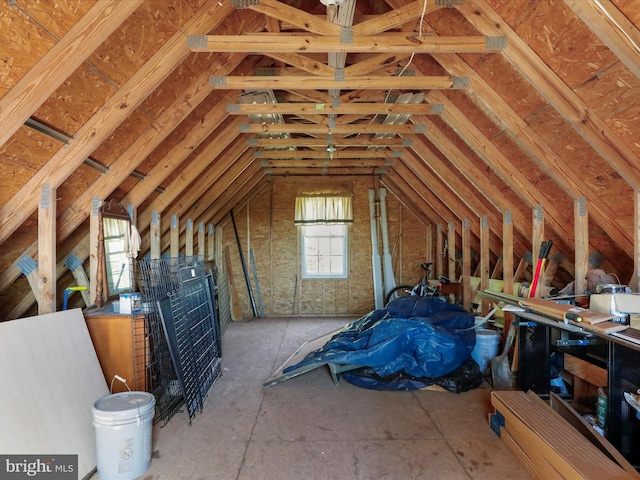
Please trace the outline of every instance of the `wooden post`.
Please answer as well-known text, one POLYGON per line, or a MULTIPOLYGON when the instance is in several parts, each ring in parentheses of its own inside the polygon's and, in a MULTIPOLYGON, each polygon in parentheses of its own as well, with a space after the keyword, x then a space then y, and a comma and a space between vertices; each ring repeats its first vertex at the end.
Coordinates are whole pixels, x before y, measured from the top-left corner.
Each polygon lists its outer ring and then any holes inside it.
POLYGON ((583 294, 585 287, 585 279, 588 268, 589 258, 589 238, 588 215, 586 202, 586 198, 582 196, 574 200, 575 258, 574 293, 577 295, 583 294))
POLYGON ((198 260, 205 260, 205 231, 204 222, 200 221, 198 227, 198 260))
POLYGON ((451 281, 454 282, 457 280, 456 273, 456 265, 455 258, 456 250, 455 248, 456 244, 455 225, 453 221, 448 222, 448 276, 451 281))
POLYGON ((634 256, 633 254, 634 262, 634 271, 631 278, 628 283, 633 292, 640 292, 640 219, 640 189, 636 188, 634 191, 634 256))
MULTIPOLYGON (((544 219, 543 210, 541 205, 537 205, 533 210, 532 246, 532 265, 535 270, 539 257, 540 249, 542 241, 544 241, 544 219)), ((536 290, 535 297, 540 299, 543 289, 541 285, 536 290)))
MULTIPOLYGON (((426 262, 434 263, 434 253, 433 230, 433 225, 429 223, 426 227, 426 260, 426 262)), ((430 274, 430 278, 435 278, 435 268, 432 268, 430 274)))
POLYGON ((150 227, 150 255, 151 259, 160 259, 161 255, 161 220, 160 215, 155 209, 152 213, 152 219, 150 227))
POLYGON ((180 244, 179 238, 180 232, 179 223, 179 219, 177 215, 172 215, 171 219, 170 236, 170 258, 178 258, 179 254, 180 244))
POLYGON ((102 203, 98 196, 94 196, 92 199, 90 220, 89 251, 89 293, 90 302, 95 302, 97 294, 97 285, 99 265, 98 258, 99 233, 100 227, 100 210, 102 203))
POLYGON ((437 276, 444 275, 443 262, 443 231, 442 226, 439 222, 436 227, 436 272, 437 276))
POLYGON ((503 251, 502 255, 503 265, 503 280, 504 284, 503 291, 508 294, 513 294, 514 271, 513 252, 513 225, 511 211, 506 210, 503 215, 503 251))
MULTIPOLYGON (((488 218, 485 214, 480 217, 480 264, 481 265, 480 272, 480 289, 483 291, 489 288, 490 253, 490 232, 488 222, 488 218)), ((489 311, 489 304, 488 299, 482 297, 481 302, 481 313, 484 317, 489 311)))
POLYGON ((194 255, 193 230, 193 223, 192 219, 187 219, 187 223, 185 233, 185 254, 187 257, 191 257, 194 255))
POLYGON ((470 280, 471 273, 470 244, 470 235, 469 220, 465 218, 462 223, 462 278, 461 278, 463 290, 463 305, 466 310, 470 310, 472 300, 472 296, 470 280))
MULTIPOLYGON (((514 278, 513 245, 513 224, 511 212, 510 210, 506 210, 503 214, 503 250, 502 254, 503 276, 503 292, 506 294, 514 294, 513 288, 514 278)), ((504 332, 508 332, 513 320, 513 315, 503 311, 504 321, 504 332)))
POLYGON ((41 186, 41 200, 38 212, 38 279, 39 277, 38 314, 44 314, 56 312, 56 285, 57 281, 56 268, 56 189, 51 187, 50 183, 46 183, 41 186))
POLYGON ((207 243, 207 250, 206 259, 209 261, 215 261, 215 240, 214 229, 213 224, 208 224, 207 243))

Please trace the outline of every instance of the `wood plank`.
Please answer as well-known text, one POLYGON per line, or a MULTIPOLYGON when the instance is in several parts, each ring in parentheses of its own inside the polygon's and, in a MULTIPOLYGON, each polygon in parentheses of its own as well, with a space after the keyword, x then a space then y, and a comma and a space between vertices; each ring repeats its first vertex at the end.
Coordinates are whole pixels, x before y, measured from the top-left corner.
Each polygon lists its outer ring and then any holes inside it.
POLYGON ((426 36, 421 37, 414 34, 388 34, 369 36, 354 36, 351 42, 345 44, 339 35, 331 35, 323 36, 302 34, 262 33, 260 34, 232 35, 188 35, 187 40, 190 49, 195 52, 227 52, 264 53, 268 52, 313 53, 346 52, 364 53, 369 52, 378 53, 382 52, 395 53, 429 53, 436 52, 459 53, 478 53, 497 52, 503 49, 495 46, 500 42, 491 42, 487 36, 456 36, 448 37, 426 36))
POLYGON ((328 76, 313 75, 309 76, 285 76, 281 77, 263 76, 222 76, 211 77, 210 84, 214 90, 231 89, 235 90, 248 89, 267 89, 280 90, 313 89, 323 90, 332 89, 368 89, 381 90, 390 88, 395 89, 459 89, 466 88, 465 83, 449 76, 414 77, 408 76, 369 76, 347 77, 342 80, 336 80, 335 76, 328 76))
MULTIPOLYGON (((489 288, 490 252, 490 234, 489 221, 487 215, 482 215, 480 219, 480 289, 483 291, 489 288)), ((489 311, 489 300, 483 297, 481 300, 481 313, 483 317, 487 315, 489 311)))
POLYGON ((178 258, 179 254, 180 246, 180 235, 179 216, 173 213, 172 217, 170 229, 170 258, 178 258))
POLYGON ((337 166, 355 168, 374 168, 389 167, 394 164, 393 160, 375 159, 343 159, 339 158, 329 159, 324 159, 276 160, 260 160, 259 164, 261 167, 274 169, 281 168, 294 168, 317 167, 332 167, 337 166))
POLYGON ((469 219, 465 218, 462 223, 461 243, 462 251, 462 267, 461 278, 463 287, 463 302, 464 308, 468 311, 472 310, 471 304, 472 300, 475 296, 475 291, 473 294, 472 292, 470 280, 471 274, 471 242, 469 224, 469 219))
POLYGON ((384 146, 388 147, 407 146, 411 146, 412 141, 397 137, 389 138, 341 138, 337 135, 330 141, 324 138, 304 137, 300 137, 285 139, 251 138, 247 140, 249 146, 256 147, 286 147, 290 146, 297 147, 313 147, 333 145, 337 147, 350 146, 384 146))
POLYGON ((444 7, 436 2, 429 3, 425 6, 423 2, 419 1, 415 1, 407 5, 366 20, 352 27, 353 35, 375 35, 379 33, 399 27, 411 21, 420 19, 423 15, 427 15, 436 11, 444 7))
POLYGON ((386 159, 401 158, 402 150, 388 150, 390 149, 378 150, 344 149, 329 153, 325 151, 307 150, 285 151, 263 150, 252 151, 254 158, 259 159, 325 159, 329 160, 350 159, 386 159))
POLYGON ((187 218, 186 226, 185 231, 185 256, 189 257, 193 257, 194 253, 194 242, 193 225, 193 221, 191 218, 187 218))
POLYGON ((269 17, 276 19, 308 32, 315 33, 321 35, 340 35, 340 26, 330 22, 325 18, 319 17, 276 0, 261 0, 250 5, 249 4, 248 8, 257 12, 262 13, 269 17))
POLYGON ((335 69, 326 65, 322 62, 316 61, 306 56, 297 53, 287 52, 265 52, 265 56, 272 58, 275 60, 286 63, 292 66, 312 74, 330 76, 335 74, 335 69))
POLYGON ((410 54, 406 53, 395 53, 397 54, 381 53, 356 62, 344 68, 345 77, 364 75, 377 71, 390 65, 397 64, 399 68, 400 61, 410 57, 410 54))
POLYGON ((511 391, 493 392, 491 396, 491 403, 506 418, 506 427, 517 442, 534 461, 537 467, 541 467, 544 461, 548 462, 550 467, 557 472, 557 476, 548 476, 553 471, 543 471, 544 478, 625 479, 633 478, 585 439, 569 425, 554 411, 545 405, 544 407, 523 392, 511 391))
POLYGON ((15 132, 49 97, 93 52, 112 33, 142 4, 144 0, 129 0, 125 2, 118 0, 105 0, 96 3, 27 73, 0 101, 0 145, 4 144, 15 132))
MULTIPOLYGON (((536 205, 532 211, 532 235, 531 239, 533 264, 532 265, 535 270, 541 261, 539 256, 541 245, 545 238, 545 234, 544 211, 542 205, 536 205)), ((541 298, 543 289, 541 283, 536 287, 535 298, 541 298)), ((529 290, 529 297, 532 297, 531 292, 529 290)))
POLYGON ((357 124, 337 125, 334 129, 326 125, 292 124, 244 124, 239 127, 243 133, 301 133, 313 135, 322 134, 349 134, 360 133, 364 134, 373 133, 396 133, 400 134, 413 133, 419 133, 425 129, 420 125, 400 124, 396 125, 384 124, 357 124))
POLYGON ((39 315, 56 312, 56 253, 57 249, 56 234, 56 188, 52 189, 50 184, 43 184, 41 188, 41 199, 38 211, 38 310, 39 315))
POLYGON ((447 251, 448 249, 448 270, 447 275, 451 281, 457 281, 456 272, 456 237, 455 224, 453 220, 448 222, 447 238, 448 246, 447 251))
POLYGON ((61 149, 4 205, 0 209, 0 243, 4 242, 36 209, 39 198, 39 187, 44 183, 50 183, 53 188, 58 188, 74 171, 131 113, 190 53, 184 42, 184 32, 208 31, 223 21, 226 16, 234 8, 227 4, 221 6, 214 0, 209 0, 175 35, 161 47, 148 62, 135 73, 79 131, 75 135, 68 145, 61 149))
MULTIPOLYGON (((513 220, 511 210, 505 210, 503 214, 503 232, 502 236, 503 240, 502 261, 503 279, 504 284, 503 291, 506 294, 513 294, 514 273, 513 248, 513 220)), ((505 329, 508 329, 508 325, 505 325, 505 329)))
POLYGON ((589 258, 589 218, 587 206, 587 202, 585 197, 580 197, 574 200, 574 228, 575 232, 574 241, 575 263, 574 281, 574 292, 577 296, 583 294, 585 289, 585 284, 584 280, 589 268, 588 262, 589 258))
POLYGON ((564 369, 570 373, 580 378, 597 387, 606 387, 608 384, 608 373, 606 369, 602 368, 571 355, 564 353, 564 369))
POLYGON ((161 239, 161 221, 160 214, 156 211, 152 211, 151 214, 150 232, 149 237, 150 249, 149 247, 151 259, 160 259, 162 250, 161 239))
POLYGON ((640 474, 626 459, 622 454, 601 435, 568 403, 555 393, 550 392, 550 406, 588 440, 606 455, 619 465, 634 478, 640 479, 640 474))
POLYGON ((299 114, 316 115, 343 114, 409 114, 432 115, 439 115, 442 110, 441 106, 430 104, 407 104, 385 103, 375 103, 353 102, 335 106, 331 104, 317 103, 287 103, 265 104, 227 104, 226 110, 229 115, 269 114, 276 114, 295 115, 299 114))

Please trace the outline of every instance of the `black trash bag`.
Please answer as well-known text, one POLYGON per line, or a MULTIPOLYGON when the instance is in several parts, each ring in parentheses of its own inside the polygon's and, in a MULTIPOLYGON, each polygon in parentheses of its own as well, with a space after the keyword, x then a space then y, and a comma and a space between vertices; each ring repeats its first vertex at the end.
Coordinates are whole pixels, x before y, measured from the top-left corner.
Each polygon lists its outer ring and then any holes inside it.
POLYGON ((343 378, 348 382, 356 386, 369 389, 385 391, 404 391, 421 389, 431 385, 438 385, 453 393, 461 393, 479 387, 483 380, 483 376, 477 363, 472 359, 468 359, 456 369, 450 373, 437 378, 421 377, 414 377, 403 372, 398 372, 384 377, 378 376, 372 368, 363 368, 342 373, 343 378))

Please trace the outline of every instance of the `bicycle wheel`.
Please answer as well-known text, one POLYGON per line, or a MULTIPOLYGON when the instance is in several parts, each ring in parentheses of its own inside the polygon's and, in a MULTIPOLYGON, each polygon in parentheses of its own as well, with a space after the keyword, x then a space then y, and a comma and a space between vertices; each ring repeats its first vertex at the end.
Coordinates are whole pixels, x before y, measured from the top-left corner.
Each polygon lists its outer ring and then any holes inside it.
POLYGON ((411 291, 414 287, 410 285, 399 285, 394 288, 388 292, 385 298, 385 306, 392 300, 399 297, 403 296, 407 296, 411 295, 411 291))

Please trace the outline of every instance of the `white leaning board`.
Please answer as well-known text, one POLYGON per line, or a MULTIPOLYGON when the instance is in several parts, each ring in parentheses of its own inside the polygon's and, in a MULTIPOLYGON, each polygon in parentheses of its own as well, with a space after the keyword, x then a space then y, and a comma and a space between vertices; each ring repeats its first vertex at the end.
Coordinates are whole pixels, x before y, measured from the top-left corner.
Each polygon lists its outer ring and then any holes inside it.
POLYGON ((96 466, 95 436, 92 424, 92 407, 94 402, 109 392, 80 308, 66 311, 15 320, 0 322, 0 451, 4 454, 78 454, 78 479, 85 478, 96 466))

